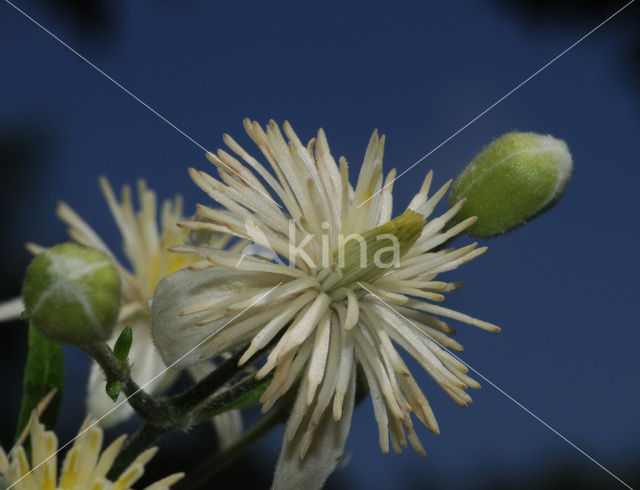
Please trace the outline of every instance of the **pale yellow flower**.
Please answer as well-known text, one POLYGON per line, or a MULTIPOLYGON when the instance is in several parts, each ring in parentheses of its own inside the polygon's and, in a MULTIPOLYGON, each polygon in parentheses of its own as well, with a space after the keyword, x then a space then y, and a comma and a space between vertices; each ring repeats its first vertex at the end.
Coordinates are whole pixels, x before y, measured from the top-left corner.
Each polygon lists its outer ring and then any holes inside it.
MULTIPOLYGON (((122 237, 122 250, 130 265, 125 266, 98 235, 70 206, 63 202, 59 204, 56 211, 59 218, 69 226, 69 236, 80 244, 103 251, 109 255, 119 272, 123 283, 123 299, 118 322, 115 329, 111 345, 126 325, 132 326, 133 342, 130 357, 133 378, 140 383, 145 383, 164 370, 165 366, 152 343, 150 335, 150 315, 148 301, 152 296, 156 285, 162 278, 194 262, 190 257, 179 257, 166 251, 169 247, 183 242, 188 233, 175 225, 183 216, 182 198, 178 196, 172 200, 162 201, 158 225, 156 194, 148 188, 144 180, 139 180, 137 186, 138 210, 135 206, 130 186, 123 186, 119 202, 107 179, 103 176, 98 182, 122 237)), ((99 422, 104 426, 111 426, 127 418, 134 412, 126 402, 113 411, 115 404, 105 393, 103 373, 95 361, 91 366, 87 396, 87 413, 97 419, 109 414, 99 422)), ((168 372, 148 386, 147 390, 157 393, 167 388, 175 378, 175 373, 168 372)))
POLYGON ((188 233, 175 225, 184 218, 182 198, 178 195, 172 200, 166 200, 161 203, 159 221, 157 214, 158 207, 155 192, 147 188, 145 181, 140 179, 137 186, 139 210, 135 207, 130 186, 123 186, 119 202, 106 177, 101 177, 98 182, 122 237, 122 251, 130 263, 130 267, 123 265, 95 231, 68 205, 62 201, 57 208, 57 216, 69 226, 69 234, 72 239, 80 244, 103 251, 109 255, 118 269, 123 281, 123 303, 120 319, 122 323, 139 313, 149 314, 148 300, 152 297, 156 285, 164 277, 193 263, 193 258, 170 253, 166 250, 172 246, 183 243, 188 233))
MULTIPOLYGON (((31 447, 29 457, 23 445, 13 448, 8 456, 0 446, 0 482, 3 478, 6 484, 16 490, 129 490, 143 475, 145 466, 157 452, 157 448, 151 448, 140 454, 115 482, 109 481, 106 476, 112 466, 119 451, 126 439, 124 435, 117 439, 102 452, 103 431, 89 419, 84 423, 72 447, 65 456, 58 476, 57 458, 58 440, 54 432, 45 430, 34 412, 30 422, 30 443, 31 447)), ((145 490, 166 490, 183 477, 184 473, 176 473, 145 487, 145 490)))
MULTIPOLYGON (((114 343, 123 328, 128 325, 132 327, 133 341, 129 357, 132 368, 132 378, 143 385, 165 370, 165 365, 152 342, 150 334, 150 318, 149 301, 158 282, 163 278, 194 263, 196 257, 171 253, 167 249, 185 241, 190 232, 175 225, 184 218, 182 197, 178 195, 172 200, 165 200, 158 206, 155 192, 148 188, 144 180, 140 179, 137 184, 137 207, 130 187, 125 185, 122 189, 119 201, 107 179, 103 176, 98 183, 122 237, 122 250, 130 266, 123 264, 93 229, 66 203, 60 203, 56 210, 58 217, 69 226, 69 236, 80 244, 103 251, 109 255, 118 270, 123 283, 123 297, 119 318, 110 343, 114 343)), ((90 370, 87 393, 87 413, 98 420, 102 426, 109 427, 133 415, 133 409, 125 402, 115 409, 116 404, 105 392, 105 379, 100 367, 94 361, 90 370)), ((231 411, 213 418, 222 446, 228 446, 243 431, 239 412, 231 411)), ((155 394, 164 392, 175 380, 177 372, 170 370, 144 388, 155 394)), ((207 234, 206 241, 208 245, 219 248, 226 247, 233 237, 221 234, 207 234)), ((209 363, 189 368, 195 378, 201 377, 214 367, 209 363)), ((43 248, 31 245, 32 252, 39 253, 43 248)), ((122 394, 117 403, 125 399, 122 394)))

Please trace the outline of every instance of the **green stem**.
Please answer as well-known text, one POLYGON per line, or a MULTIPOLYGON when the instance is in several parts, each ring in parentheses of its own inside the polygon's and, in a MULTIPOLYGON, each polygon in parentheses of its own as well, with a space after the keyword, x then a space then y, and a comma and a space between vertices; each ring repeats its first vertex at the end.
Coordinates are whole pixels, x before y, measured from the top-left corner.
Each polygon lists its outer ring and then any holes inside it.
MULTIPOLYGON (((223 392, 198 408, 192 412, 192 423, 196 425, 205 421, 214 416, 229 410, 243 408, 246 406, 234 406, 233 402, 241 401, 243 397, 248 395, 254 390, 264 384, 265 390, 272 378, 272 374, 267 377, 258 380, 252 375, 248 376, 228 390, 223 392)), ((251 400, 250 405, 256 404, 264 391, 263 389, 260 393, 255 395, 255 400, 251 400)))
POLYGON ((171 430, 171 429, 156 427, 146 422, 124 445, 118 454, 107 476, 110 481, 116 481, 120 474, 144 451, 150 447, 161 437, 171 430))
POLYGON ((161 404, 142 389, 131 379, 129 366, 117 359, 109 346, 105 343, 98 343, 85 348, 87 352, 101 367, 107 378, 107 384, 116 381, 121 382, 123 391, 127 397, 127 401, 132 407, 144 420, 151 421, 156 425, 161 426, 165 426, 170 423, 175 416, 175 410, 165 404, 161 404))
POLYGON ((254 443, 271 431, 275 427, 286 420, 288 412, 288 403, 281 403, 278 407, 262 418, 247 431, 236 442, 226 449, 217 453, 203 461, 196 469, 189 473, 188 478, 175 486, 175 490, 190 490, 198 488, 207 481, 214 475, 232 462, 254 443))
MULTIPOLYGON (((231 388, 210 399, 214 393, 241 373, 246 367, 239 367, 238 363, 244 349, 241 349, 196 384, 182 393, 164 401, 159 401, 147 393, 132 380, 128 363, 117 358, 111 348, 106 343, 98 343, 85 347, 86 352, 100 365, 106 376, 108 385, 115 382, 120 383, 130 405, 144 419, 144 424, 123 447, 109 473, 109 477, 112 481, 133 462, 138 455, 147 449, 165 434, 177 430, 186 430, 192 425, 202 423, 214 415, 230 409, 253 405, 251 392, 262 384, 267 385, 270 379, 255 380, 252 376, 248 376, 231 388)), ((280 407, 264 418, 241 439, 242 443, 234 445, 223 453, 219 454, 213 463, 216 468, 223 466, 283 419, 286 410, 280 407)), ((263 353, 257 353, 246 363, 248 365, 263 353)), ((290 405, 283 401, 282 406, 290 405)))
POLYGON ((245 348, 243 347, 235 354, 213 370, 213 371, 193 386, 182 393, 171 398, 168 402, 180 409, 191 409, 203 402, 237 375, 243 368, 238 368, 238 363, 245 348))

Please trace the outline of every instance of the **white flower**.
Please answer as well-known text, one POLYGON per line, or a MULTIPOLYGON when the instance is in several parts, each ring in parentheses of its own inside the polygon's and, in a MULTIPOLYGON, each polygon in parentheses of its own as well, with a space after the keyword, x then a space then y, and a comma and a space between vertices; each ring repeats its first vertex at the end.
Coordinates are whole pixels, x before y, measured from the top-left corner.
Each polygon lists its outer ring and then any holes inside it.
POLYGON ((439 273, 451 270, 485 252, 474 244, 456 250, 438 248, 474 222, 474 217, 444 229, 464 203, 460 202, 439 218, 426 220, 449 187, 449 182, 429 198, 432 173, 428 174, 422 186, 403 214, 392 220, 392 186, 395 170, 383 177, 382 162, 385 138, 372 134, 355 188, 350 185, 346 159, 335 164, 322 129, 305 147, 287 122, 283 125, 286 140, 273 120, 264 131, 257 123, 245 120, 245 129, 271 166, 272 174, 228 135, 223 139, 238 158, 222 150, 207 156, 219 172, 220 180, 191 168, 192 179, 225 209, 199 205, 197 219, 180 224, 186 229, 225 232, 274 251, 290 265, 206 246, 184 245, 173 250, 201 255, 204 259, 190 270, 179 271, 159 283, 152 305, 152 334, 165 362, 186 365, 250 343, 240 363, 273 343, 266 360, 255 376, 274 376, 261 400, 266 411, 302 377, 287 429, 273 484, 275 489, 320 488, 342 455, 354 405, 356 363, 362 366, 370 389, 382 452, 399 451, 409 442, 419 454, 426 454, 413 428, 411 413, 435 434, 440 431, 428 402, 396 348, 406 349, 457 404, 464 406, 472 400, 464 390, 480 386, 466 375, 467 367, 442 348, 459 350, 463 348, 449 336, 455 330, 438 317, 447 317, 491 331, 500 331, 496 326, 435 304, 459 284, 434 280, 439 273), (272 197, 285 205, 281 210, 272 197))
MULTIPOLYGON (((151 460, 158 448, 151 448, 140 454, 115 482, 109 481, 106 476, 126 438, 123 434, 101 452, 103 440, 103 431, 88 419, 84 423, 72 447, 65 456, 59 478, 57 464, 58 440, 54 432, 45 430, 34 412, 30 421, 30 457, 22 445, 14 448, 8 456, 0 446, 0 482, 4 479, 7 484, 16 490, 128 490, 143 476, 145 464, 151 460)), ((145 490, 166 490, 183 477, 183 472, 169 476, 146 487, 145 490)))

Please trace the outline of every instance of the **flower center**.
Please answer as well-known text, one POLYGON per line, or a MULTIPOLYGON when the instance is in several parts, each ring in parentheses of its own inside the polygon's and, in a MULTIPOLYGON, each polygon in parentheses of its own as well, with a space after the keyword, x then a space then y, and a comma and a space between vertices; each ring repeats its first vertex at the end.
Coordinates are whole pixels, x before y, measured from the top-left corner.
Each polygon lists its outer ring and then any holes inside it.
POLYGON ((367 231, 362 234, 353 234, 339 238, 337 247, 333 253, 333 260, 343 276, 331 289, 335 289, 348 286, 358 282, 370 282, 374 281, 389 269, 398 266, 400 259, 413 245, 421 234, 426 221, 422 215, 412 210, 407 210, 400 216, 382 225, 367 231))

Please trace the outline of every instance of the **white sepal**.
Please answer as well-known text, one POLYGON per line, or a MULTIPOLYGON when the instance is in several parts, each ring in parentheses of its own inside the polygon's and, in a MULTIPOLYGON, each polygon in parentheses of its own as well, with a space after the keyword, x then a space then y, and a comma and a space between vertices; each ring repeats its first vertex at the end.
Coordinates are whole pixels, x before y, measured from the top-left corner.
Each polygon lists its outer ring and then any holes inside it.
POLYGON ((17 297, 0 303, 0 322, 5 322, 14 320, 18 319, 25 308, 21 297, 17 297))
MULTIPOLYGON (((167 366, 182 368, 201 361, 200 355, 206 348, 207 338, 213 339, 217 331, 239 314, 235 314, 209 322, 205 325, 197 325, 200 321, 213 313, 209 309, 181 315, 182 312, 198 310, 196 306, 214 298, 233 297, 247 292, 247 290, 265 285, 265 275, 225 268, 214 268, 196 271, 184 269, 164 278, 157 286, 153 299, 151 311, 152 315, 151 332, 154 343, 167 366)), ((266 278, 273 277, 269 273, 266 278)))
MULTIPOLYGON (((316 431, 310 446, 303 459, 300 458, 300 447, 303 442, 305 434, 304 430, 299 429, 291 441, 284 437, 281 452, 276 466, 272 490, 320 490, 327 479, 335 469, 342 457, 347 437, 349 433, 354 406, 355 390, 355 369, 354 367, 344 401, 342 416, 338 421, 334 420, 331 409, 326 409, 320 418, 316 431)), ((296 403, 306 404, 304 385, 304 381, 297 397, 296 403)), ((307 420, 312 410, 307 410, 307 420)), ((305 425, 306 419, 301 426, 305 425)))

